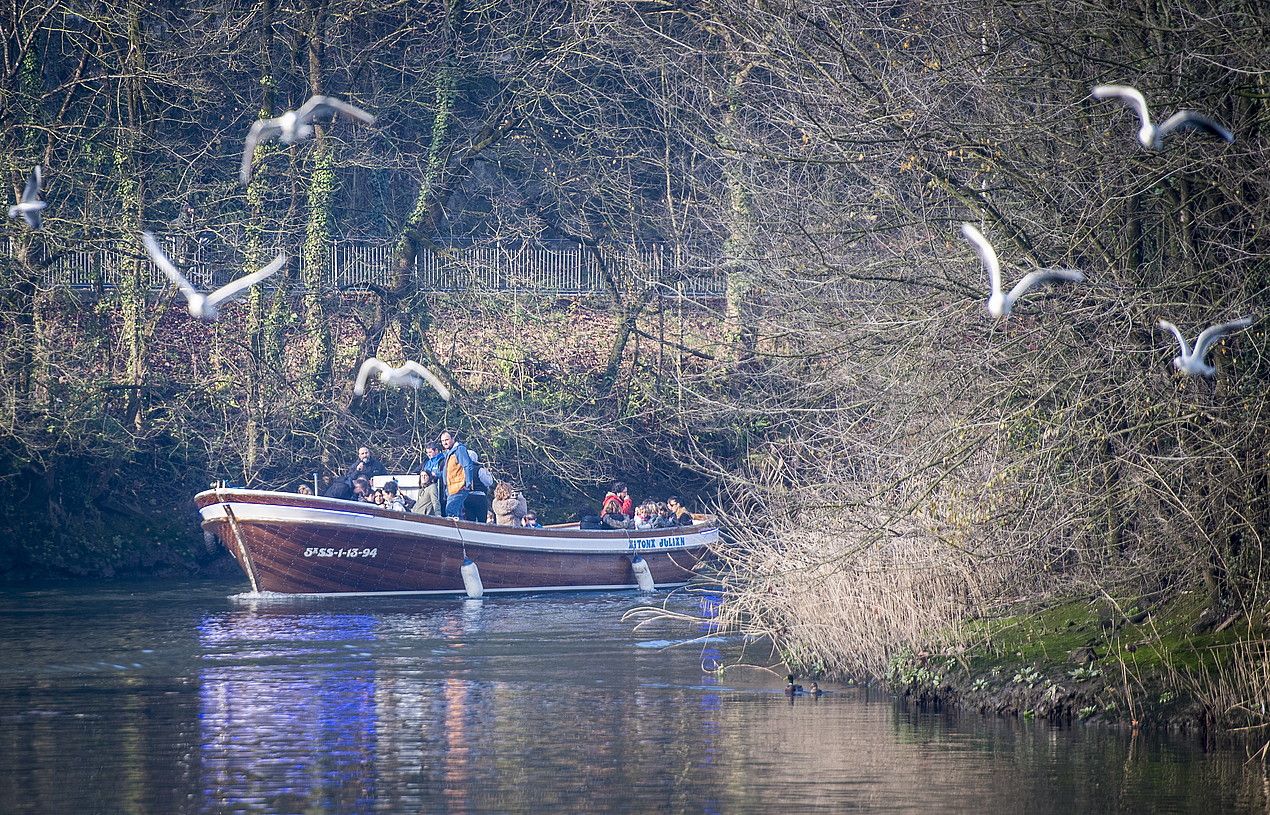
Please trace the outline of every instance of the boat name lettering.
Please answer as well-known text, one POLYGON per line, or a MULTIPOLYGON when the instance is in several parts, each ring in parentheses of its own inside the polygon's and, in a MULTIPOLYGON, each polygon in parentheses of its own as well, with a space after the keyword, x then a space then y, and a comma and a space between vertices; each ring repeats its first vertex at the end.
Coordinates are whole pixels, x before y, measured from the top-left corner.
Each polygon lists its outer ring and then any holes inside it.
POLYGON ((325 557, 358 558, 360 557, 371 558, 377 557, 377 548, 356 549, 358 548, 345 549, 325 548, 306 548, 304 551, 304 557, 325 557))
POLYGON ((655 548, 678 547, 684 546, 686 542, 683 536, 671 537, 651 539, 630 540, 628 549, 650 549, 655 548))

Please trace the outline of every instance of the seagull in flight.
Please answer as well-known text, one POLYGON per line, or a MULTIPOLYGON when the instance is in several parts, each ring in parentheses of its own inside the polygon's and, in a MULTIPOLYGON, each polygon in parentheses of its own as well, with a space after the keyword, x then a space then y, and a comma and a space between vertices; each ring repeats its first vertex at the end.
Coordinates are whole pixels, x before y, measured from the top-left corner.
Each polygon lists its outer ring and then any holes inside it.
POLYGON ((999 260, 994 249, 978 229, 969 223, 962 223, 961 233, 974 247, 988 273, 991 289, 987 305, 988 312, 994 317, 1000 318, 1010 314, 1015 302, 1037 284, 1052 282, 1082 282, 1085 278, 1082 272, 1073 269, 1057 268, 1038 269, 1028 273, 1006 294, 1002 289, 999 260))
POLYGON ((156 265, 181 292, 187 300, 189 313, 197 319, 213 321, 218 318, 220 304, 229 300, 247 288, 271 276, 284 266, 287 259, 285 254, 280 254, 266 266, 255 272, 235 280, 206 295, 200 292, 178 271, 150 232, 142 232, 142 240, 151 258, 156 265))
POLYGON ((1136 111, 1141 123, 1137 136, 1140 143, 1145 147, 1158 150, 1162 147, 1164 138, 1175 131, 1188 128, 1204 130, 1228 142, 1234 142, 1235 135, 1212 118, 1194 111, 1184 110, 1176 112, 1158 127, 1152 123, 1145 97, 1133 86, 1113 85, 1098 85, 1093 88, 1092 95, 1100 99, 1118 98, 1126 102, 1136 111))
POLYGON ((239 179, 245 186, 250 180, 255 149, 260 141, 277 137, 281 143, 289 145, 311 138, 314 134, 313 121, 334 114, 341 113, 369 125, 375 123, 375 117, 364 110, 332 96, 314 95, 299 108, 293 111, 287 111, 278 117, 256 120, 246 137, 239 179))
POLYGON ((1215 368, 1205 362, 1205 358, 1212 345, 1225 336, 1248 327, 1253 323, 1253 317, 1246 317, 1234 321, 1212 326, 1202 331, 1198 336, 1193 351, 1188 345, 1187 341, 1176 326, 1165 320, 1160 319, 1157 326, 1172 332, 1180 348, 1181 353, 1171 361, 1177 370, 1193 376, 1213 377, 1216 372, 1215 368))
POLYGON ((372 375, 376 376, 385 386, 396 388, 410 387, 417 390, 426 382, 432 386, 443 401, 449 401, 451 397, 450 389, 430 370, 414 361, 407 361, 399 367, 392 367, 376 357, 370 357, 364 361, 360 367, 353 393, 359 397, 365 394, 367 381, 372 375))
POLYGON ((41 211, 47 206, 47 202, 40 199, 42 183, 42 166, 37 163, 32 169, 18 203, 9 207, 7 216, 11 219, 21 217, 31 230, 39 230, 42 226, 42 220, 41 211))

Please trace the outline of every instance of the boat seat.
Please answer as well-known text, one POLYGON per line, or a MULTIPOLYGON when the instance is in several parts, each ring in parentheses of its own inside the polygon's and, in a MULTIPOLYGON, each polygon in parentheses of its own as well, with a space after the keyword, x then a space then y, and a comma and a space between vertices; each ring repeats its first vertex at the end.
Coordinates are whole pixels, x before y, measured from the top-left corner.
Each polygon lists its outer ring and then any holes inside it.
POLYGON ((381 488, 390 481, 396 481, 400 493, 414 500, 418 500, 420 476, 416 474, 402 474, 398 475, 376 476, 371 478, 373 488, 381 488))

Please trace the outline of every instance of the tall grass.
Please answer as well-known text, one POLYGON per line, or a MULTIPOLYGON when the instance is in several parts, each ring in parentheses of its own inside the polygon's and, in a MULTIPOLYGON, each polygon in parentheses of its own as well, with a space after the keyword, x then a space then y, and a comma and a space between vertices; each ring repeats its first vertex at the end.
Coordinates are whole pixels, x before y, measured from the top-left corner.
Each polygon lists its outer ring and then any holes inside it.
POLYGON ((773 638, 791 668, 859 678, 883 678, 897 655, 956 648, 970 635, 966 622, 991 610, 993 599, 1017 591, 1015 569, 1003 562, 992 564, 966 549, 950 546, 917 529, 882 531, 849 531, 829 515, 813 516, 727 546, 722 554, 726 599, 717 622, 723 627, 773 638))
POLYGON ((1204 709, 1211 722, 1219 728, 1249 733, 1270 741, 1270 642, 1263 638, 1237 639, 1210 663, 1205 662, 1197 669, 1183 675, 1182 682, 1204 709))

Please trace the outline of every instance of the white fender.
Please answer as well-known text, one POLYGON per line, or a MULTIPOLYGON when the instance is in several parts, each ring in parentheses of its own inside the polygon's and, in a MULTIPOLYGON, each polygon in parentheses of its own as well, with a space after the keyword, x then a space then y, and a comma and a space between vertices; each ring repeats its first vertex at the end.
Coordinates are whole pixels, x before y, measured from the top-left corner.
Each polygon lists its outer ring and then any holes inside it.
POLYGON ((477 599, 482 598, 483 592, 483 587, 478 568, 474 561, 469 558, 465 558, 461 570, 462 577, 468 598, 477 599))
POLYGON ((651 592, 655 591, 655 584, 649 567, 646 561, 639 555, 635 555, 632 560, 632 567, 639 589, 645 592, 651 592))

